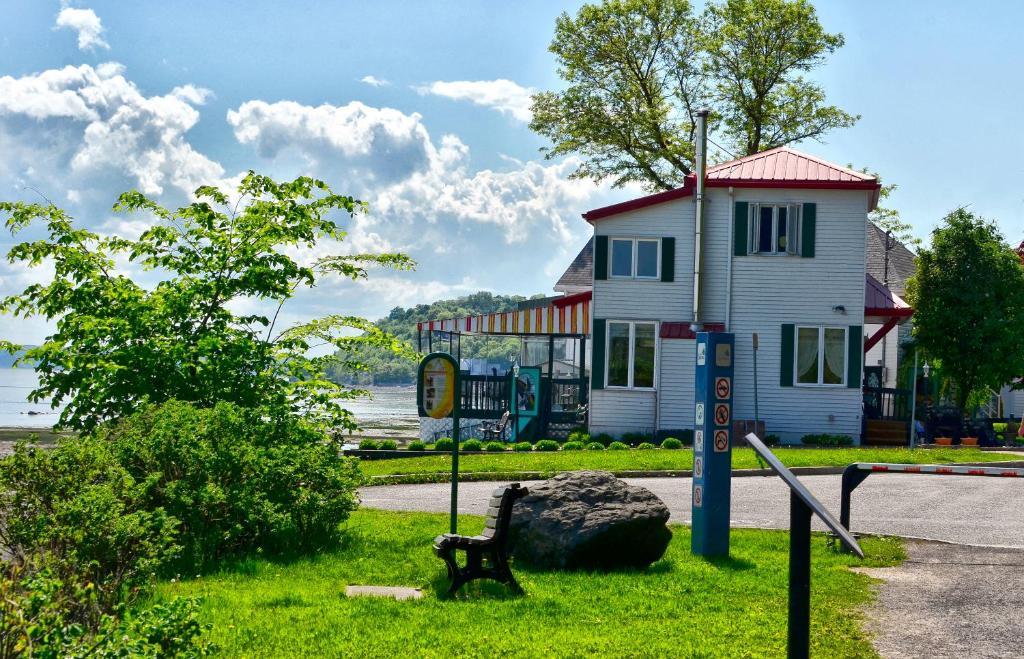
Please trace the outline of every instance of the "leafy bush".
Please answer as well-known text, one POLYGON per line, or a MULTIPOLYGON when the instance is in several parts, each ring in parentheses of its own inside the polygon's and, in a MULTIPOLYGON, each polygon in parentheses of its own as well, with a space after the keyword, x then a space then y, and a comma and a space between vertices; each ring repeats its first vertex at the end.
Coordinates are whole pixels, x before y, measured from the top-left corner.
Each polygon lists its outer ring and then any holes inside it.
POLYGON ((483 450, 483 444, 480 440, 476 439, 470 439, 461 443, 460 447, 460 451, 464 452, 473 451, 479 451, 483 450))
POLYGON ((377 450, 381 448, 380 443, 375 440, 367 438, 360 441, 358 446, 360 450, 377 450))
POLYGON ((559 449, 559 445, 557 441, 549 439, 545 439, 537 442, 534 450, 547 452, 556 451, 559 449))
POLYGON ((599 442, 595 441, 586 445, 586 450, 605 450, 605 445, 599 442))
POLYGON ((357 460, 338 456, 337 450, 316 427, 294 416, 275 416, 264 411, 223 403, 204 410, 180 401, 171 401, 158 405, 146 405, 130 417, 102 427, 97 439, 106 442, 115 458, 140 485, 140 505, 147 510, 162 510, 181 521, 179 541, 183 547, 182 562, 191 570, 224 556, 257 548, 270 552, 302 550, 330 545, 340 537, 340 525, 357 505, 355 490, 361 480, 357 460))
POLYGON ((608 445, 608 450, 628 450, 630 447, 625 442, 615 441, 608 445))
POLYGON ((1003 422, 997 422, 992 424, 993 431, 997 433, 1004 433, 1007 427, 1007 423, 1003 422))
POLYGON ((656 448, 655 444, 648 442, 643 442, 637 446, 637 449, 642 450, 650 450, 656 448))
POLYGON ((454 442, 451 438, 443 437, 435 441, 432 448, 436 451, 451 451, 454 446, 454 442))
POLYGON ((652 442, 654 436, 648 433, 634 432, 629 432, 622 435, 621 441, 630 446, 637 446, 642 443, 648 442, 652 442))
POLYGON ((414 451, 422 451, 426 449, 426 444, 419 440, 414 440, 407 445, 407 450, 414 451))
POLYGON ((501 442, 496 441, 488 442, 484 448, 488 452, 501 452, 505 451, 505 444, 501 442))
POLYGON ((397 450, 397 444, 395 440, 387 439, 378 441, 378 449, 385 450, 397 450))
POLYGON ((769 446, 776 446, 781 444, 781 439, 778 435, 774 434, 767 434, 763 439, 765 444, 769 446))
POLYGON ((561 446, 563 451, 578 451, 584 449, 584 443, 577 441, 568 441, 561 446))
POLYGON ((845 435, 829 434, 809 434, 803 436, 801 441, 806 445, 811 446, 848 446, 853 444, 853 439, 849 436, 845 435))
POLYGON ((516 452, 529 452, 533 450, 532 443, 523 441, 525 442, 518 442, 513 445, 513 450, 516 452))
POLYGON ((589 433, 584 430, 575 430, 569 434, 567 438, 569 442, 576 442, 580 443, 585 444, 591 441, 589 433))
POLYGON ((664 439, 660 448, 672 450, 677 450, 683 448, 683 443, 678 439, 673 437, 669 437, 664 439))
POLYGON ((601 443, 604 448, 611 444, 614 439, 610 434, 606 433, 601 433, 591 438, 595 442, 601 443))
POLYGON ((665 439, 671 437, 680 440, 684 446, 692 446, 693 442, 693 429, 662 429, 655 433, 653 443, 660 446, 665 439))

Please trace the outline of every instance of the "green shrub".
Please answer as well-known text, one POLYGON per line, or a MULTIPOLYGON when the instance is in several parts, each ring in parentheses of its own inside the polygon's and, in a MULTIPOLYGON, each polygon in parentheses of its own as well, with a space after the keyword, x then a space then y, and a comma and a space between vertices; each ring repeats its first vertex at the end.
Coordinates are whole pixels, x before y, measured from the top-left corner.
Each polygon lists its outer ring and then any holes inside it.
POLYGON ((519 442, 514 444, 513 449, 516 452, 529 452, 533 450, 532 443, 523 441, 525 442, 519 442))
POLYGON ((488 452, 501 452, 505 451, 505 444, 501 442, 495 441, 491 441, 486 444, 485 449, 488 452))
POLYGON ((470 439, 461 443, 460 447, 460 451, 465 452, 475 451, 479 451, 483 450, 483 444, 480 440, 476 439, 470 439))
POLYGON ((664 439, 660 448, 672 450, 677 450, 683 448, 683 443, 678 439, 673 437, 669 437, 664 439))
POLYGON ((1016 436, 1013 439, 1014 443, 1017 444, 1024 445, 1024 437, 1016 436))
POLYGON ((586 450, 605 450, 605 445, 599 442, 595 441, 586 445, 586 450))
POLYGON ((1000 434, 1005 432, 1008 424, 1004 422, 998 422, 992 424, 993 431, 1000 434))
POLYGON ((436 451, 451 451, 454 446, 454 442, 451 438, 447 437, 443 437, 435 441, 432 448, 436 451))
POLYGON ((379 442, 375 440, 367 438, 360 441, 358 446, 360 450, 377 450, 381 448, 381 446, 379 442))
POLYGON ((648 442, 643 442, 637 446, 637 449, 642 450, 650 450, 656 448, 655 444, 648 442))
POLYGON ((395 440, 388 439, 384 439, 379 441, 378 445, 378 449, 383 450, 397 450, 397 444, 395 440))
POLYGON ((584 444, 579 441, 568 441, 561 446, 563 451, 578 451, 584 449, 584 444))
POLYGON ((426 444, 419 440, 415 440, 410 442, 407 446, 407 450, 414 451, 422 451, 426 449, 426 444))
POLYGON ((569 434, 567 438, 569 442, 576 442, 584 444, 589 443, 591 440, 589 433, 584 430, 575 430, 569 434))
POLYGON ((559 449, 559 445, 557 441, 549 439, 545 439, 537 442, 534 450, 547 452, 556 451, 559 449))
POLYGON ((812 434, 804 435, 801 440, 805 445, 812 446, 848 446, 853 444, 853 439, 849 436, 845 435, 829 434, 812 434))
POLYGON ((634 432, 629 432, 622 435, 621 441, 630 446, 637 446, 641 443, 652 442, 654 436, 648 433, 634 432))
POLYGON ((242 408, 226 402, 204 410, 178 400, 143 407, 134 415, 103 427, 97 437, 106 443, 115 457, 141 486, 141 506, 147 510, 162 510, 181 521, 179 541, 183 548, 182 562, 190 572, 227 555, 257 549, 269 552, 306 550, 330 545, 340 537, 340 525, 358 505, 355 490, 361 480, 357 460, 339 456, 336 448, 318 428, 295 416, 275 416, 263 410, 242 408))
POLYGON ((774 434, 767 434, 763 439, 764 443, 768 446, 776 446, 781 444, 781 439, 778 435, 774 434))
POLYGON ((693 429, 662 429, 657 432, 654 437, 653 443, 660 446, 665 439, 670 437, 678 439, 685 446, 692 446, 693 442, 693 429))
POLYGON ((604 448, 611 444, 614 439, 610 434, 606 433, 601 433, 591 438, 595 442, 601 443, 604 448))
POLYGON ((629 450, 630 447, 625 442, 615 441, 608 445, 608 450, 629 450))

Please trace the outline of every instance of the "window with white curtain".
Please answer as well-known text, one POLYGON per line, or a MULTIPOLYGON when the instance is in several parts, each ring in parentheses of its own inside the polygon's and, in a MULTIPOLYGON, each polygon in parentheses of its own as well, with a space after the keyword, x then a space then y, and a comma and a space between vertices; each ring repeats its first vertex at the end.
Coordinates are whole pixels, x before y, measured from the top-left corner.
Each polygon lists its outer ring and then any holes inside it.
POLYGON ((841 386, 845 384, 846 371, 847 327, 807 326, 797 326, 795 359, 796 385, 832 385, 841 386))
POLYGON ((780 254, 799 255, 799 232, 801 204, 769 204, 751 203, 750 208, 750 220, 748 224, 750 234, 748 238, 749 254, 780 254))
POLYGON ((657 325, 653 322, 607 321, 607 360, 606 387, 649 389, 655 386, 656 370, 657 325))

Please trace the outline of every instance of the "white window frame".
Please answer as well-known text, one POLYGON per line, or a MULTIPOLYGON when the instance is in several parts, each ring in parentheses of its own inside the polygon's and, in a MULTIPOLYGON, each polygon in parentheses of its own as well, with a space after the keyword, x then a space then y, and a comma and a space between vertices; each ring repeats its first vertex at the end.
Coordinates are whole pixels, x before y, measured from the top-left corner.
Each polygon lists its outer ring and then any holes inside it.
POLYGON ((846 387, 850 360, 849 327, 845 326, 805 324, 798 324, 794 326, 793 365, 793 385, 798 387, 821 388, 842 388, 846 387), (801 329, 816 329, 818 333, 818 370, 816 382, 812 383, 804 383, 799 381, 798 365, 799 353, 799 337, 801 329), (844 358, 841 383, 824 383, 825 351, 825 331, 829 329, 843 331, 844 358))
POLYGON ((606 336, 604 374, 605 387, 609 389, 622 390, 653 391, 657 389, 659 376, 660 338, 658 321, 638 320, 614 320, 608 319, 606 323, 606 336), (653 385, 649 387, 642 387, 634 386, 636 325, 652 325, 654 330, 654 362, 653 385), (609 376, 611 356, 610 344, 612 336, 610 329, 612 324, 625 324, 629 325, 627 386, 610 384, 609 376))
POLYGON ((749 204, 748 228, 748 254, 766 256, 800 256, 800 247, 802 214, 802 204, 789 202, 755 202, 749 204), (772 252, 763 252, 759 250, 760 238, 760 210, 765 207, 772 207, 772 252), (783 207, 787 208, 787 248, 783 251, 777 251, 777 239, 778 209, 783 207))
POLYGON ((662 270, 662 253, 660 237, 643 237, 609 236, 608 247, 608 275, 610 279, 616 279, 625 280, 630 279, 646 281, 660 281, 662 270), (640 242, 652 242, 656 244, 656 273, 652 276, 638 275, 638 247, 640 242), (615 241, 626 242, 631 242, 631 273, 627 275, 614 275, 614 245, 615 241))

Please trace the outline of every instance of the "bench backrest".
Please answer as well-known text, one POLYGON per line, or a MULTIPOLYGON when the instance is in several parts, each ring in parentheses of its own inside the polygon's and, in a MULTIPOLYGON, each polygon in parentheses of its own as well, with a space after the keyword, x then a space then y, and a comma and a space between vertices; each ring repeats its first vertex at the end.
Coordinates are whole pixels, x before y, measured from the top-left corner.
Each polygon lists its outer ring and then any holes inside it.
POLYGON ((518 483, 514 483, 504 488, 497 488, 492 493, 485 521, 485 528, 482 535, 493 538, 497 541, 503 541, 507 534, 515 501, 527 494, 529 490, 518 483))

